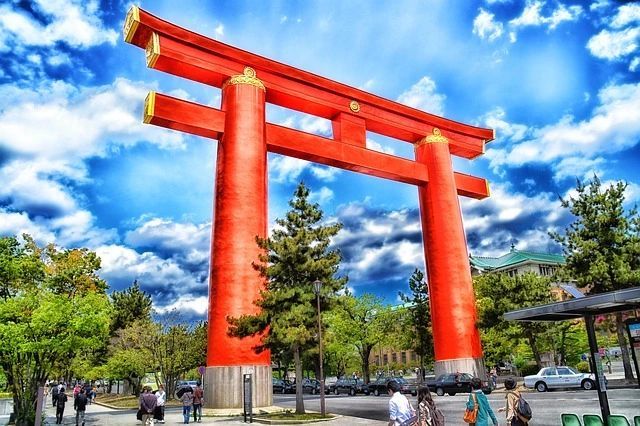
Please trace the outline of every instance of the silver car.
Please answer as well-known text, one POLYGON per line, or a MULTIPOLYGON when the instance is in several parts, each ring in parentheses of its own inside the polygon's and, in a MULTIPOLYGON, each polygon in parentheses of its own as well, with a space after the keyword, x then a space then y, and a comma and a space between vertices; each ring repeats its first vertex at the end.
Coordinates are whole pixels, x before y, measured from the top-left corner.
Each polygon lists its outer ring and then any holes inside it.
POLYGON ((595 388, 595 376, 592 374, 577 372, 573 367, 560 366, 556 367, 549 367, 543 368, 535 375, 524 376, 524 386, 530 388, 534 388, 539 392, 544 392, 548 389, 561 388, 582 388, 586 390, 590 390, 595 388))

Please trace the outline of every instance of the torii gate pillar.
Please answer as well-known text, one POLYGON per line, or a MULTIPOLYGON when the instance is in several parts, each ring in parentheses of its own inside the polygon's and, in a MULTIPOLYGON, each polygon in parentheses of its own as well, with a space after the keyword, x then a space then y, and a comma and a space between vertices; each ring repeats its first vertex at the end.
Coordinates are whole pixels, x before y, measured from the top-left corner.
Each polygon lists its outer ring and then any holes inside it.
POLYGON ((476 326, 476 310, 466 242, 459 202, 456 190, 448 139, 442 135, 438 129, 434 129, 434 134, 423 138, 415 144, 416 161, 427 165, 429 172, 429 184, 418 186, 424 247, 427 270, 435 355, 435 375, 454 372, 469 372, 484 378, 486 374, 484 368, 479 332, 476 326))
POLYGON ((269 350, 256 354, 253 347, 260 345, 260 336, 240 339, 229 336, 227 318, 256 313, 259 309, 252 303, 259 298, 264 281, 250 265, 258 259, 260 251, 255 241, 256 236, 265 238, 267 231, 267 150, 265 134, 265 88, 252 69, 247 69, 244 75, 233 76, 224 83, 222 91, 222 109, 225 113, 224 132, 218 145, 217 156, 214 217, 212 236, 208 322, 209 320, 207 360, 205 383, 207 407, 224 408, 242 407, 243 400, 242 383, 243 374, 251 373, 253 384, 253 405, 259 407, 270 406, 272 402, 272 373, 269 350))

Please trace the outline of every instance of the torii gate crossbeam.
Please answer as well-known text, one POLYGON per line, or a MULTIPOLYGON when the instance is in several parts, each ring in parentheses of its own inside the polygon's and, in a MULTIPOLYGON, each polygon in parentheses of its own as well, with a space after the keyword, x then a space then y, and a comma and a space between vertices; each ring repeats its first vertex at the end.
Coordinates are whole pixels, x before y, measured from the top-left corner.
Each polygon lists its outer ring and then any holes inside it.
POLYGON ((259 258, 255 236, 265 237, 267 226, 267 151, 415 185, 418 189, 431 307, 437 373, 456 370, 484 375, 472 284, 458 195, 481 199, 490 195, 485 179, 453 172, 451 155, 472 159, 484 153, 484 145, 494 137, 493 130, 474 127, 430 114, 236 48, 176 26, 134 6, 127 15, 124 27, 124 40, 144 49, 149 67, 222 89, 222 108, 218 109, 151 92, 145 102, 143 122, 218 140, 215 201, 210 273, 208 349, 204 399, 210 408, 240 407, 242 403, 242 374, 252 370, 255 384, 254 407, 272 404, 270 353, 255 354, 252 349, 258 338, 237 339, 227 336, 227 317, 256 312, 253 303, 264 283, 250 265, 259 258), (333 138, 326 138, 265 122, 266 102, 332 120, 333 138), (411 143, 415 146, 415 162, 366 149, 367 130, 411 143))

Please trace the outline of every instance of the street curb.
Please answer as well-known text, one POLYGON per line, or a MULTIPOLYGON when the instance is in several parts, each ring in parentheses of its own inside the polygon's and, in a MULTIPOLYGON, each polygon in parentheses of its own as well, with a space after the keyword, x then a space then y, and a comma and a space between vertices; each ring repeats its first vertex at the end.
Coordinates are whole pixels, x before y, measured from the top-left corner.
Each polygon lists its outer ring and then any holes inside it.
POLYGON ((337 415, 331 414, 332 418, 322 419, 296 420, 286 420, 282 419, 274 420, 266 419, 258 417, 252 417, 253 422, 263 424, 285 425, 288 424, 304 424, 325 422, 329 422, 344 417, 341 415, 337 415))

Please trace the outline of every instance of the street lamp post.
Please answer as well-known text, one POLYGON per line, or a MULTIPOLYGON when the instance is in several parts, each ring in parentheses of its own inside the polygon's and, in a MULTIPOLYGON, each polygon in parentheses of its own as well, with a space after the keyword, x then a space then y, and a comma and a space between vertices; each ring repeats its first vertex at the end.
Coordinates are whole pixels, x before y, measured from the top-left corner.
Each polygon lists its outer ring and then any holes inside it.
POLYGON ((314 288, 314 292, 316 295, 317 302, 318 324, 319 353, 320 391, 320 405, 321 415, 324 416, 326 415, 325 404, 325 388, 323 368, 323 352, 322 337, 321 316, 320 299, 320 295, 322 284, 321 280, 315 280, 313 283, 314 288))

